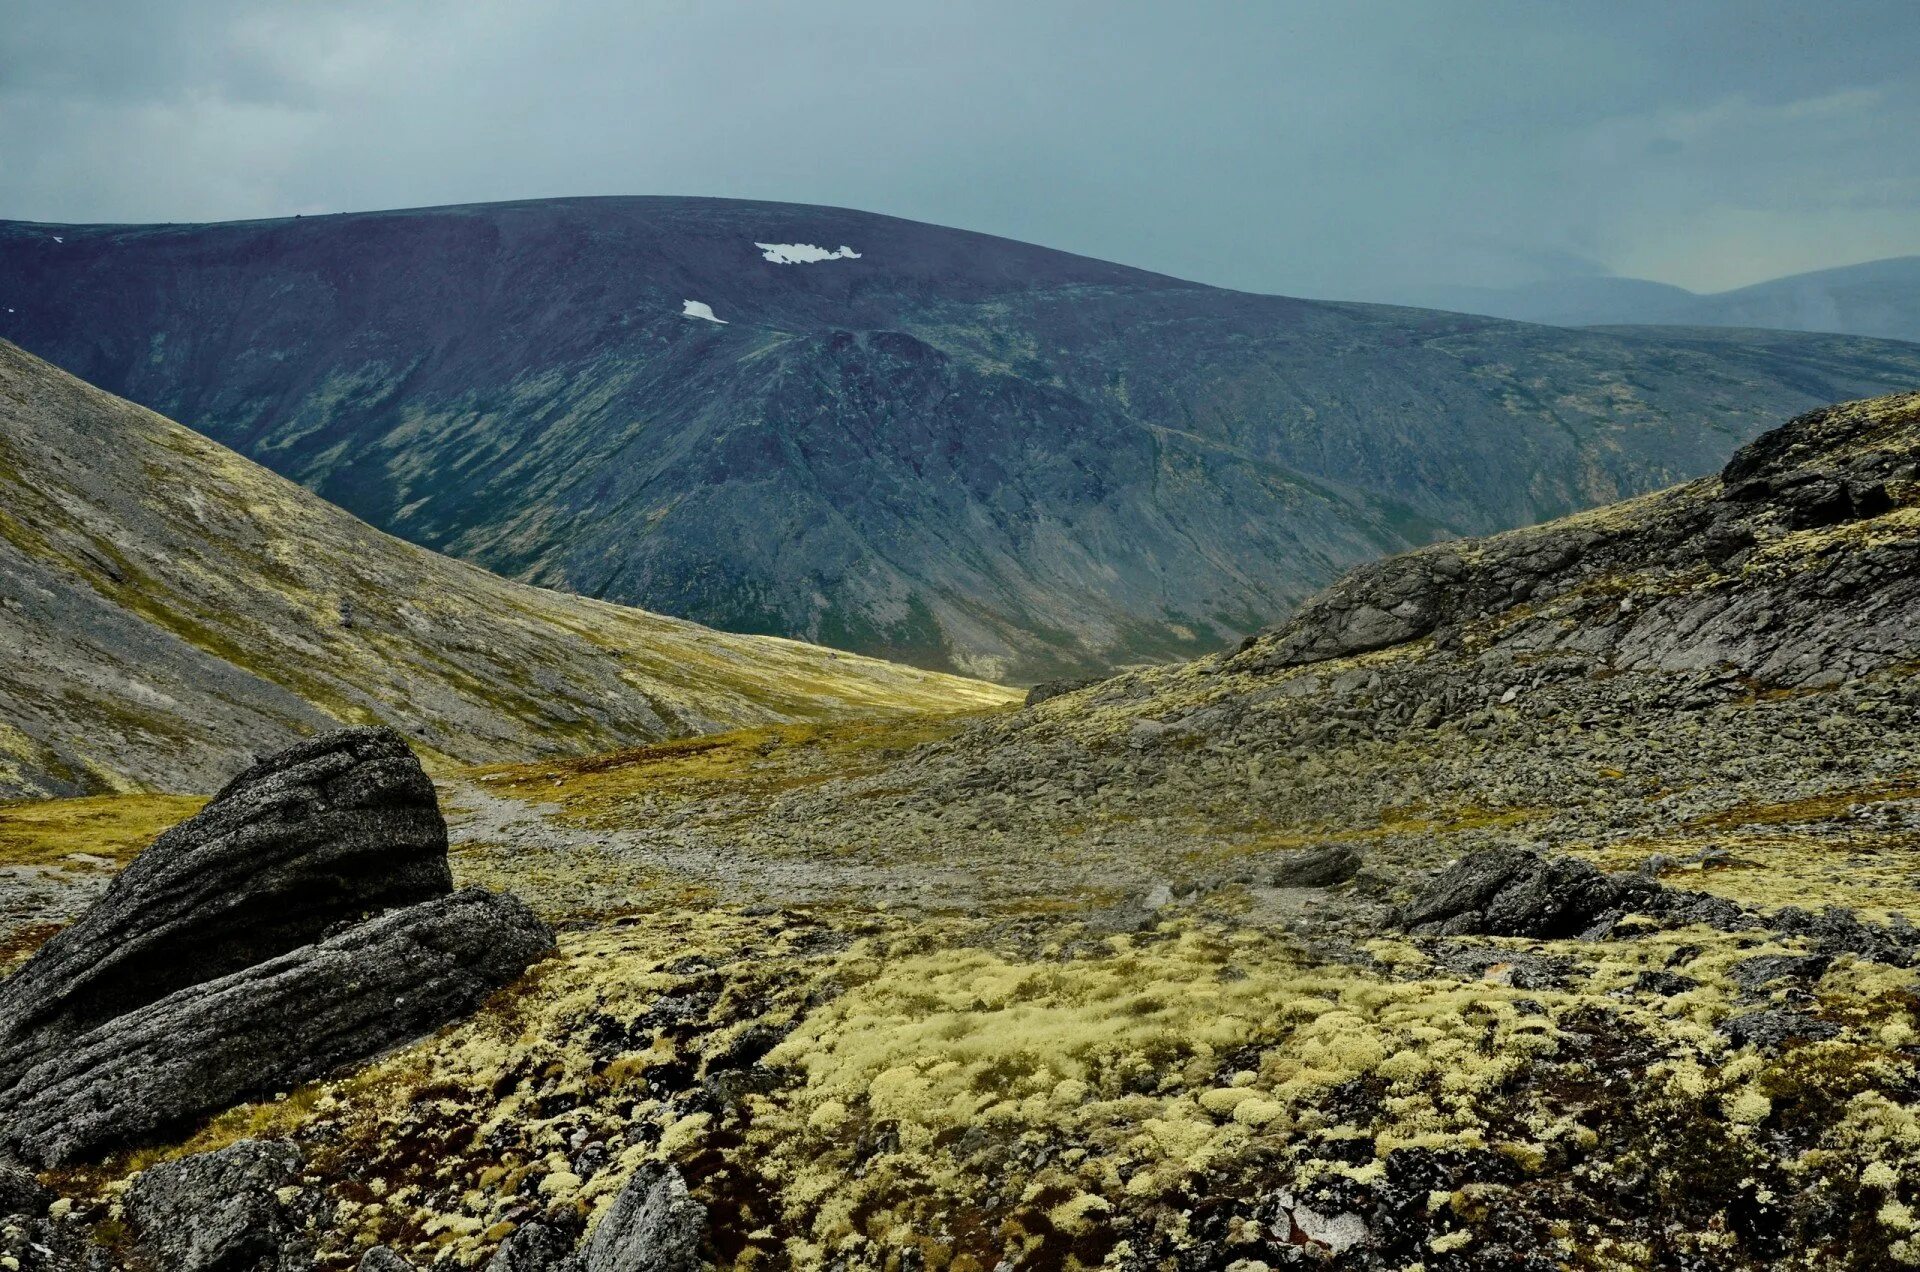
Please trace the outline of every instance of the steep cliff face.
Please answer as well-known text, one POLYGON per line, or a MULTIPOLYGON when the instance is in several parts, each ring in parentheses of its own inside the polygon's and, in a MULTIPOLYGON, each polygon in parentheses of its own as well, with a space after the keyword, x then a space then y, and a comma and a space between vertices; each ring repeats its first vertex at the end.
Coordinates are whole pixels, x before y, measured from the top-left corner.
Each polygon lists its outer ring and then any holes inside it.
POLYGON ((383 534, 221 446, 0 342, 0 650, 0 797, 136 788, 203 792, 248 758, 339 723, 391 722, 430 756, 466 762, 593 750, 756 723, 992 705, 1010 696, 996 687, 782 640, 725 635, 694 624, 510 582, 383 534))
POLYGON ((1887 342, 1774 333, 1579 333, 1448 314, 1239 294, 979 235, 842 210, 712 199, 563 200, 210 226, 88 227, 0 224, 0 335, 239 450, 393 533, 523 579, 740 630, 791 635, 933 665, 1025 680, 1219 648, 1287 609, 1354 563, 1456 534, 1494 531, 1632 495, 1707 472, 1779 412, 1920 382, 1920 349, 1887 342))

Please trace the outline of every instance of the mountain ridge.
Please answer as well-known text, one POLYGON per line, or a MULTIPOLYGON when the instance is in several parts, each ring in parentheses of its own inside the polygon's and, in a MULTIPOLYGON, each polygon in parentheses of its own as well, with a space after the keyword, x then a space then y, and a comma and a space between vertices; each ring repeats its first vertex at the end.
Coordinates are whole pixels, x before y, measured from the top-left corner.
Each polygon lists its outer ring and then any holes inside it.
POLYGON ((1207 651, 1242 637, 1357 562, 1434 540, 1532 522, 1706 472, 1780 411, 1920 383, 1920 349, 1848 338, 1564 332, 1483 318, 1232 292, 1006 240, 853 211, 731 201, 607 197, 201 226, 73 228, 0 223, 0 335, 233 446, 386 530, 526 581, 650 607, 738 631, 783 634, 1019 682, 1207 651), (709 306, 719 323, 685 315, 688 301, 709 306))
POLYGON ((1451 287, 1418 289, 1413 296, 1440 307, 1560 326, 1668 325, 1734 327, 1823 332, 1920 342, 1920 256, 1903 256, 1800 272, 1717 293, 1697 293, 1675 286, 1637 278, 1604 276, 1549 280, 1510 289, 1451 287))

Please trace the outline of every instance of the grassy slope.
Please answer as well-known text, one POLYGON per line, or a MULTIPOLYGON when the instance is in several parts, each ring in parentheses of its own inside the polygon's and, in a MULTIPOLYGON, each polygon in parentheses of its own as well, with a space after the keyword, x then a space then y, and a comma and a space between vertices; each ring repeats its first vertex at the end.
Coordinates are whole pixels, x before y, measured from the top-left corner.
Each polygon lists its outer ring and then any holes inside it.
POLYGON ((874 713, 959 709, 1009 701, 1008 690, 784 640, 726 635, 686 622, 508 582, 381 534, 253 463, 156 415, 93 389, 8 345, 0 345, 0 624, 29 654, 0 667, 0 792, 136 786, 204 790, 238 740, 259 749, 331 721, 394 723, 426 753, 454 763, 582 751, 727 727, 874 713))

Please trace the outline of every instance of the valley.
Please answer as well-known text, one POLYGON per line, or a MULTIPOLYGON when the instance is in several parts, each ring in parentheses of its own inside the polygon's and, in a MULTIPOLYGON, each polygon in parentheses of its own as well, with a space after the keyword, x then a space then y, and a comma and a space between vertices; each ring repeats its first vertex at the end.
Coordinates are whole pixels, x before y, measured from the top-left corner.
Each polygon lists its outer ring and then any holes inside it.
POLYGON ((581 757, 441 770, 454 883, 515 892, 554 930, 556 950, 473 1016, 370 1062, 212 1116, 176 1140, 128 1148, 53 1175, 69 1207, 61 1235, 111 1221, 124 1179, 254 1142, 293 1144, 305 1163, 286 1214, 327 1214, 311 1237, 319 1267, 354 1267, 375 1246, 415 1266, 474 1266, 589 1240, 631 1179, 680 1179, 704 1260, 731 1267, 955 1267, 1886 1268, 1920 1261, 1909 1212, 1920 1067, 1915 994, 1920 698, 1911 679, 1920 578, 1920 396, 1905 394, 1809 413, 1741 450, 1719 475, 1530 529, 1432 547, 1363 567, 1233 649, 1012 706, 854 722, 781 723, 581 757))
POLYGON ((1441 539, 1526 525, 1700 476, 1784 414, 1911 386, 1920 375, 1920 346, 1851 336, 1702 328, 1575 331, 1456 314, 1240 293, 989 236, 843 209, 719 199, 612 198, 533 201, 210 225, 0 225, 0 337, 237 451, 398 537, 538 585, 671 614, 733 632, 772 634, 1011 684, 1212 653, 1286 612, 1354 564, 1441 539))
POLYGON ((16 348, 0 342, 0 636, 10 654, 0 666, 0 798, 125 790, 206 793, 255 753, 275 750, 318 728, 379 721, 399 727, 432 762, 451 765, 595 749, 755 724, 986 705, 1013 697, 996 687, 776 639, 730 636, 692 623, 509 582, 391 538, 195 433, 80 382, 16 348))

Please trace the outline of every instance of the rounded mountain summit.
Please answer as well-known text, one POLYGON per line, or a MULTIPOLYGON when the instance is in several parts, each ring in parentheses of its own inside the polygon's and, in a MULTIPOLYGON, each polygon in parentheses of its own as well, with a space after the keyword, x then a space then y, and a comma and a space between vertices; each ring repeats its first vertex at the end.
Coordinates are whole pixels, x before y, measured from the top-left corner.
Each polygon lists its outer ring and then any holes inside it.
POLYGON ((206 225, 70 226, 0 221, 0 335, 101 386, 178 419, 400 536, 522 579, 746 631, 788 635, 933 666, 1022 681, 1211 649, 1273 620, 1353 563, 1450 535, 1492 532, 1664 486, 1711 470, 1769 422, 1815 405, 1920 385, 1920 345, 1843 336, 1702 328, 1563 329, 1431 311, 1243 294, 970 232, 838 209, 712 198, 565 199, 206 225))

